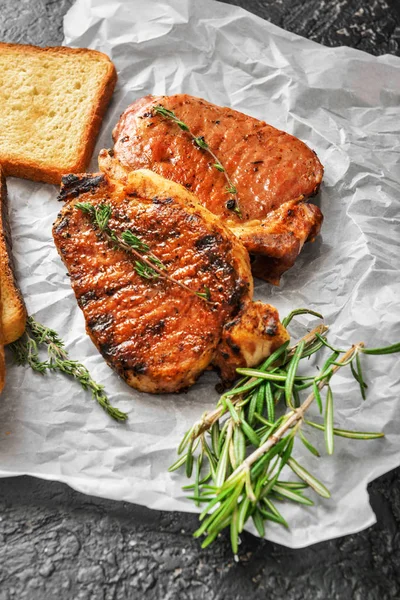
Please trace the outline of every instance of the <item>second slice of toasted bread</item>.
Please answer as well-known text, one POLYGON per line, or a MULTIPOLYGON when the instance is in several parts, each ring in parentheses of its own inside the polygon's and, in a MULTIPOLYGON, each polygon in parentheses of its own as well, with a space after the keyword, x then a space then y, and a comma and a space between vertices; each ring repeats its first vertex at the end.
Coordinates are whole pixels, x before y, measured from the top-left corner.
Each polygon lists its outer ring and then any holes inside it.
MULTIPOLYGON (((4 341, 4 337, 2 325, 1 320, 0 323, 0 393, 1 393, 3 389, 5 384, 6 368, 5 364, 4 341)), ((1 288, 0 291, 0 311, 2 306, 1 301, 1 288)))
POLYGON ((114 65, 105 54, 93 50, 62 47, 44 48, 25 45, 0 43, 0 161, 6 174, 49 183, 59 183, 63 173, 76 173, 85 170, 90 160, 103 117, 113 92, 117 77, 114 65))
POLYGON ((26 309, 20 292, 16 282, 13 270, 13 264, 11 252, 11 238, 8 219, 7 189, 4 175, 0 166, 0 315, 1 319, 0 332, 0 336, 2 333, 3 344, 8 344, 16 340, 23 334, 26 324, 26 309))

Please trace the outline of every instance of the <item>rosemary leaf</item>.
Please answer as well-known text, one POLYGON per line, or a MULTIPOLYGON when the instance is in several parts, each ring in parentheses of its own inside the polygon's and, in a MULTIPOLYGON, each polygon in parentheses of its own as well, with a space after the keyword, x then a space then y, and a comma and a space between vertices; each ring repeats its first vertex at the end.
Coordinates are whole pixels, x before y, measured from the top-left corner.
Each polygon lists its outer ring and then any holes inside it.
POLYGON ((254 511, 254 512, 252 516, 253 521, 256 528, 261 538, 263 538, 265 534, 265 531, 264 520, 258 508, 254 511))
POLYGON ((220 488, 225 480, 227 472, 229 447, 232 435, 232 428, 233 427, 229 426, 219 460, 218 466, 216 472, 215 483, 218 488, 220 488))
POLYGON ((288 489, 298 490, 307 488, 308 486, 309 485, 303 482, 291 481, 285 481, 279 480, 278 483, 279 485, 288 489))
POLYGON ((211 430, 212 449, 218 460, 220 454, 218 444, 219 437, 220 433, 219 426, 219 422, 218 420, 213 423, 211 430))
POLYGON ((248 410, 247 419, 250 426, 252 426, 254 421, 254 417, 256 410, 257 401, 258 395, 258 387, 253 393, 251 397, 251 401, 250 401, 248 410))
POLYGON ((313 384, 313 391, 314 395, 320 414, 322 414, 323 410, 322 401, 320 391, 317 383, 314 379, 313 384))
POLYGON ((282 325, 286 328, 294 317, 298 315, 307 314, 309 314, 317 317, 318 318, 323 319, 323 316, 319 313, 310 309, 303 308, 299 308, 292 311, 288 316, 283 319, 282 320, 282 325))
POLYGON ((195 429, 194 425, 186 432, 178 448, 177 453, 181 454, 188 444, 193 433, 195 429))
POLYGON ((243 419, 241 423, 241 427, 242 429, 244 434, 255 447, 258 447, 260 444, 260 440, 258 436, 252 427, 244 420, 243 419))
POLYGON ((262 414, 265 402, 265 385, 264 383, 259 386, 257 394, 256 405, 256 411, 258 414, 262 414))
POLYGON ((186 475, 189 479, 190 478, 192 473, 193 467, 193 447, 194 441, 195 440, 191 439, 188 449, 186 457, 186 475))
POLYGON ((261 371, 265 372, 270 366, 274 365, 283 354, 285 354, 290 342, 288 339, 284 344, 283 344, 268 357, 262 364, 259 368, 259 371, 261 371))
POLYGON ((330 498, 330 493, 328 489, 312 475, 293 458, 289 458, 288 464, 295 474, 312 488, 317 493, 321 496, 325 498, 330 498))
POLYGON ((282 497, 295 502, 310 506, 314 506, 314 502, 300 493, 293 490, 290 490, 279 485, 275 484, 273 488, 272 488, 275 493, 282 497))
POLYGON ((291 408, 293 408, 292 398, 293 394, 293 389, 294 381, 299 362, 304 348, 304 341, 301 341, 297 347, 294 355, 289 365, 289 366, 285 383, 285 397, 287 405, 291 408))
POLYGON ((305 436, 301 430, 299 433, 299 435, 301 440, 304 445, 314 456, 319 457, 320 457, 320 453, 318 451, 305 436))
POLYGON ((357 352, 356 357, 356 365, 358 377, 358 381, 360 386, 360 389, 363 400, 367 399, 366 398, 366 395, 365 390, 367 387, 364 381, 362 371, 361 363, 359 354, 357 352))
MULTIPOLYGON (((268 372, 264 372, 257 369, 249 368, 245 367, 236 369, 237 373, 241 375, 245 375, 249 377, 255 377, 261 379, 277 382, 286 382, 287 376, 268 372)), ((240 391, 245 391, 252 388, 243 386, 243 390, 240 391)), ((225 392, 225 396, 228 395, 233 395, 229 392, 225 392)), ((260 383, 258 381, 257 385, 260 383)), ((235 391, 238 393, 238 390, 235 391)))
POLYGON ((241 428, 239 427, 235 427, 233 438, 234 450, 236 466, 240 464, 244 461, 246 453, 246 442, 245 437, 241 428))
POLYGON ((239 519, 239 512, 237 508, 235 508, 232 517, 230 524, 230 537, 232 550, 235 555, 237 554, 238 550, 238 537, 239 529, 238 531, 239 519))
POLYGON ((241 420, 237 412, 230 399, 226 398, 224 402, 228 409, 234 422, 236 425, 240 425, 241 421, 241 420))
POLYGON ((264 508, 260 507, 258 509, 262 515, 265 520, 268 520, 282 525, 287 528, 289 528, 288 524, 287 523, 281 516, 277 516, 276 514, 263 509, 264 508))
MULTIPOLYGON (((259 385, 259 381, 255 380, 256 381, 251 381, 237 388, 224 392, 222 398, 233 396, 247 392, 253 389, 259 385)), ((237 371, 240 375, 238 368, 237 371)))
POLYGON ((330 386, 328 386, 326 401, 325 412, 325 440, 327 452, 330 456, 333 454, 334 447, 333 420, 333 396, 332 391, 330 386))
MULTIPOLYGON (((381 432, 366 432, 346 430, 342 429, 334 428, 333 430, 333 434, 342 437, 359 440, 369 440, 376 439, 384 437, 385 434, 381 432)), ((325 431, 325 426, 308 420, 304 421, 309 425, 321 431, 325 431)))
POLYGON ((202 441, 203 450, 207 457, 209 462, 210 471, 210 475, 214 481, 216 476, 217 460, 214 456, 210 448, 205 440, 202 441))
POLYGON ((179 458, 178 458, 176 462, 171 465, 168 469, 169 472, 172 472, 176 470, 182 466, 184 464, 185 464, 187 458, 186 455, 184 455, 179 458))
POLYGON ((376 348, 362 348, 359 350, 365 354, 376 355, 382 355, 400 352, 400 343, 397 343, 392 345, 384 347, 376 348))
POLYGON ((208 535, 202 543, 201 546, 202 550, 203 549, 207 548, 216 538, 218 536, 218 532, 215 532, 215 533, 208 535))
POLYGON ((320 335, 321 334, 316 333, 316 336, 322 344, 332 350, 333 352, 338 354, 346 352, 344 350, 333 347, 332 345, 328 343, 325 337, 320 335))
MULTIPOLYGON (((267 427, 265 428, 275 427, 276 423, 273 423, 273 422, 266 419, 261 415, 255 411, 254 416, 259 422, 264 424, 267 427)), ((262 429, 258 430, 261 431, 261 430, 262 429)))
POLYGON ((276 522, 279 522, 287 528, 289 528, 288 524, 284 518, 273 503, 269 498, 263 498, 262 502, 266 505, 270 513, 274 514, 277 519, 280 519, 276 522))
POLYGON ((246 495, 241 502, 239 506, 238 517, 238 533, 241 533, 243 531, 244 525, 248 517, 248 515, 250 504, 250 500, 246 495))
POLYGON ((267 382, 264 387, 265 387, 265 395, 267 410, 268 418, 270 422, 276 421, 275 420, 275 405, 273 396, 272 389, 270 382, 267 382))
MULTIPOLYGON (((199 497, 200 474, 201 473, 202 461, 203 455, 199 454, 196 460, 195 475, 195 480, 194 495, 195 497, 199 497)), ((199 501, 196 501, 196 505, 199 506, 199 501)))

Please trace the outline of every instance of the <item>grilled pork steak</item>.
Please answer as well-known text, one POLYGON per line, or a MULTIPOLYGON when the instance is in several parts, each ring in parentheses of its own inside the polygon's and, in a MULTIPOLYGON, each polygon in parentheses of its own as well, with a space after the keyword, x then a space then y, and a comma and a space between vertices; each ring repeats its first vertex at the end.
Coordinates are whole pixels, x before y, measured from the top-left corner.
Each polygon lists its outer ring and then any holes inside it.
POLYGON ((220 219, 202 207, 194 196, 181 186, 146 169, 129 173, 125 182, 109 180, 105 175, 66 176, 59 196, 66 202, 54 225, 53 234, 56 246, 69 272, 71 283, 86 320, 87 332, 108 363, 132 386, 147 392, 175 392, 192 385, 201 372, 211 364, 217 366, 224 380, 234 379, 236 365, 255 365, 289 338, 280 322, 275 308, 252 301, 253 285, 247 251, 237 238, 220 223, 220 219), (164 266, 172 281, 161 276, 147 279, 139 274, 135 267, 138 259, 126 250, 109 241, 87 214, 75 205, 84 202, 94 207, 109 205, 112 211, 107 226, 119 238, 129 229, 164 266), (205 293, 206 299, 195 293, 205 293), (175 282, 185 284, 184 289, 175 282))
POLYGON ((255 267, 256 275, 277 285, 282 273, 292 265, 306 240, 313 240, 319 231, 322 221, 321 211, 314 205, 305 203, 305 199, 317 193, 322 179, 323 168, 315 153, 298 139, 263 122, 226 107, 220 107, 193 96, 181 94, 172 96, 147 96, 135 102, 125 110, 113 132, 114 146, 111 154, 103 150, 99 156, 100 168, 114 177, 123 177, 130 170, 148 168, 165 177, 183 185, 197 196, 201 203, 224 222, 241 240, 249 251, 257 256, 255 267), (154 111, 154 107, 160 105, 172 112, 188 126, 195 136, 202 136, 225 168, 236 188, 242 219, 232 210, 236 204, 226 190, 227 182, 225 175, 213 166, 214 160, 209 153, 195 144, 190 134, 180 129, 178 125, 154 111))

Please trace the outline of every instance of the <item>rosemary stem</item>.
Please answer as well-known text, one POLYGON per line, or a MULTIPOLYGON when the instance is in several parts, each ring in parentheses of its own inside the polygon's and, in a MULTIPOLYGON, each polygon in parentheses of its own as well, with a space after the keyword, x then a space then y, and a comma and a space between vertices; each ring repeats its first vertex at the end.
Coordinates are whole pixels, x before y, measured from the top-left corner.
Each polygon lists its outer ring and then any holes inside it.
MULTIPOLYGON (((313 402, 315 398, 314 392, 312 392, 300 407, 293 410, 288 413, 288 417, 280 427, 269 438, 244 460, 242 464, 233 472, 227 480, 227 482, 238 476, 241 472, 247 470, 256 461, 278 442, 291 427, 304 418, 305 413, 313 402)), ((331 375, 343 366, 339 363, 344 363, 352 357, 359 353, 360 349, 364 347, 364 343, 361 342, 352 346, 332 368, 331 375)), ((317 384, 320 391, 328 382, 328 376, 317 384)))
MULTIPOLYGON (((199 422, 196 428, 195 425, 192 435, 193 439, 194 439, 212 427, 213 424, 220 419, 222 415, 226 412, 226 407, 222 404, 211 412, 205 414, 199 422)), ((328 331, 329 327, 322 324, 316 327, 306 334, 294 346, 290 348, 287 354, 286 362, 293 356, 300 341, 304 340, 306 347, 317 339, 317 334, 322 335, 328 331)), ((234 398, 231 397, 231 402, 235 405, 243 399, 243 394, 239 394, 234 398)), ((258 378, 252 377, 246 382, 249 384, 255 382, 258 378)))

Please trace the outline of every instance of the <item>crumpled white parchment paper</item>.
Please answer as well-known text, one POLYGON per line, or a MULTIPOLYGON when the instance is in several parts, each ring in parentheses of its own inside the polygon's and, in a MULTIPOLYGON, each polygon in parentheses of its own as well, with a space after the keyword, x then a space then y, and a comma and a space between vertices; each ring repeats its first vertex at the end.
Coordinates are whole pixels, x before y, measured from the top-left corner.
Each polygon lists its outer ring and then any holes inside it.
MULTIPOLYGON (((78 0, 65 18, 65 44, 105 51, 114 61, 120 78, 96 148, 110 147, 112 128, 127 105, 144 94, 171 94, 185 92, 243 111, 299 137, 317 152, 326 170, 319 199, 326 220, 316 243, 307 245, 278 288, 256 281, 256 296, 277 306, 282 316, 299 306, 312 307, 324 313, 335 343, 348 345, 361 339, 372 347, 400 341, 400 222, 400 60, 392 56, 374 57, 349 48, 327 48, 287 32, 238 8, 208 0, 120 0, 78 0)), ((167 467, 175 460, 175 448, 188 427, 216 402, 216 374, 206 373, 186 396, 150 396, 128 388, 106 365, 84 332, 84 321, 52 241, 51 225, 59 209, 56 187, 9 178, 8 184, 13 238, 18 277, 30 313, 62 334, 72 357, 81 359, 98 381, 104 383, 113 403, 130 414, 126 426, 113 422, 76 383, 62 376, 41 376, 8 361, 7 385, 0 401, 0 476, 27 474, 65 482, 81 492, 137 503, 156 509, 191 511, 196 509, 183 495, 184 475, 167 473, 167 467)), ((385 431, 386 439, 364 442, 335 438, 335 456, 316 459, 298 447, 296 456, 332 490, 332 500, 315 499, 316 507, 306 508, 288 504, 281 508, 291 526, 289 532, 272 523, 267 530, 267 538, 295 548, 361 530, 375 522, 368 500, 367 483, 400 463, 399 358, 394 356, 364 358, 365 370, 369 385, 367 401, 363 402, 349 373, 338 375, 335 385, 335 424, 341 428, 385 431)), ((323 450, 323 437, 313 429, 309 438, 323 450)), ((91 166, 96 170, 96 151, 91 166)))

